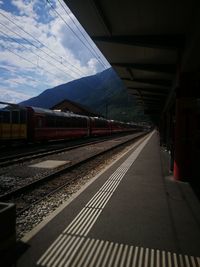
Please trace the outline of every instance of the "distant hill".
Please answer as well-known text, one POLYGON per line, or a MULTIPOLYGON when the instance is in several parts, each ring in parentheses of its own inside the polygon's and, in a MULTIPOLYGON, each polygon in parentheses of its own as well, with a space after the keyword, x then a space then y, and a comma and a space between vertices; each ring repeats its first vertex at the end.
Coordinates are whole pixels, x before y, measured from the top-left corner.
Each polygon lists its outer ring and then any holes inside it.
POLYGON ((76 102, 89 108, 103 115, 116 120, 121 120, 126 121, 135 120, 142 115, 140 110, 136 107, 134 98, 128 95, 126 91, 122 82, 111 67, 108 69, 95 75, 84 77, 46 90, 39 95, 28 100, 21 102, 20 104, 28 106, 32 106, 46 108, 50 108, 65 99, 67 99, 76 102))

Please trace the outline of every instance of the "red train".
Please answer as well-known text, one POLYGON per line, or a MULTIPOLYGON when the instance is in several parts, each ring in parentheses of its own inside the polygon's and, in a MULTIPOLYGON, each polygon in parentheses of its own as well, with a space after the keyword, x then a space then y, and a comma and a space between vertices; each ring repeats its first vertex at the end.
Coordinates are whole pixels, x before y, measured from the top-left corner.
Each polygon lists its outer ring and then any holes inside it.
POLYGON ((72 113, 68 113, 39 108, 31 107, 20 107, 18 106, 0 110, 0 140, 4 142, 12 140, 26 140, 30 142, 65 139, 86 137, 93 136, 97 136, 110 135, 114 133, 127 132, 129 131, 134 132, 142 131, 144 129, 140 126, 134 125, 101 118, 94 117, 90 117, 78 115, 72 113))

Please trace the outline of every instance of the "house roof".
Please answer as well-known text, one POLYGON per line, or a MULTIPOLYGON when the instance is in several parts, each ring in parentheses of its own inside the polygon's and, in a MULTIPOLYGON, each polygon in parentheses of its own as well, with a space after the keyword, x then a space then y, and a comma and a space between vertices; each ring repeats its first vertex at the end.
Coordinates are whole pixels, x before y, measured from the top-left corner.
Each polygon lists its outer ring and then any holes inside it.
POLYGON ((67 111, 75 113, 81 115, 91 116, 98 117, 102 117, 101 115, 96 113, 88 108, 80 104, 67 99, 64 100, 58 103, 52 107, 51 108, 52 110, 56 110, 67 111))

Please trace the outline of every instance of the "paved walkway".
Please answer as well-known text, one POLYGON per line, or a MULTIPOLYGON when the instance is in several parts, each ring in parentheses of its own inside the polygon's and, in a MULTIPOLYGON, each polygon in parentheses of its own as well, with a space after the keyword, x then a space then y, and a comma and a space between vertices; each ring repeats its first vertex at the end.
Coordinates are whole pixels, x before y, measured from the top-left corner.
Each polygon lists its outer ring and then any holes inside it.
POLYGON ((200 266, 200 206, 190 187, 187 183, 177 183, 170 177, 164 177, 158 135, 154 131, 145 139, 136 143, 131 150, 96 179, 80 194, 64 208, 24 244, 27 248, 24 254, 20 257, 17 266, 47 266, 51 267, 64 266, 96 267, 111 266, 136 266, 140 267, 177 266, 200 266))

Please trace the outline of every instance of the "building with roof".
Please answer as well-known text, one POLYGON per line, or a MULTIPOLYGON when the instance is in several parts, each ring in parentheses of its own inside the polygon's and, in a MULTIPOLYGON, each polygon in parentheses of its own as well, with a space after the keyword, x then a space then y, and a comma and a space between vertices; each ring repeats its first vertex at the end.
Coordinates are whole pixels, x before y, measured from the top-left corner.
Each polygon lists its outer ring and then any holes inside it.
POLYGON ((49 109, 54 110, 59 110, 63 112, 71 112, 76 114, 88 116, 95 117, 103 117, 102 115, 97 113, 86 107, 80 104, 75 102, 68 99, 66 99, 58 103, 49 109))

